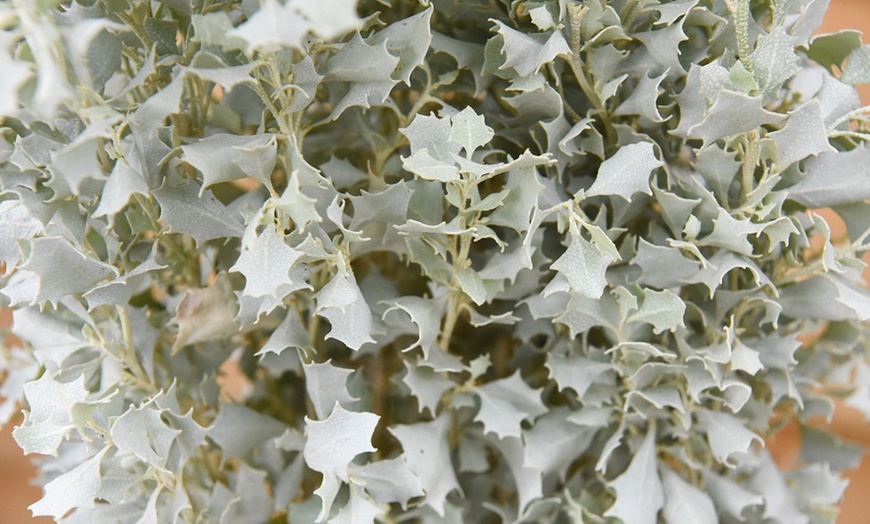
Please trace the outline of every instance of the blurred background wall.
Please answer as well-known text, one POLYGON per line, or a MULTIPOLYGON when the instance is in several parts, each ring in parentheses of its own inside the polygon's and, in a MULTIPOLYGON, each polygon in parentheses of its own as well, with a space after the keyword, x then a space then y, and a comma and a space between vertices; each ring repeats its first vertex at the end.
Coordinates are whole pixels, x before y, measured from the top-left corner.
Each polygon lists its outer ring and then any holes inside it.
MULTIPOLYGON (((0 524, 16 524, 29 523, 40 524, 53 522, 48 518, 32 518, 27 507, 41 497, 41 489, 30 484, 34 470, 15 443, 10 434, 12 427, 19 422, 15 422, 0 430, 0 524)), ((842 502, 838 524, 870 524, 870 452, 865 457, 859 469, 849 474, 851 482, 842 502)), ((870 44, 870 0, 831 0, 831 7, 818 33, 827 33, 846 28, 859 29, 865 33, 864 42, 870 44)), ((870 447, 870 426, 866 425, 860 413, 839 404, 832 426, 844 439, 859 442, 870 447)), ((798 443, 797 434, 794 427, 787 427, 768 443, 774 457, 781 463, 787 463, 794 457, 798 443)), ((870 104, 870 86, 862 86, 859 90, 864 104, 870 104)), ((8 325, 10 318, 9 311, 0 311, 0 325, 8 325)))

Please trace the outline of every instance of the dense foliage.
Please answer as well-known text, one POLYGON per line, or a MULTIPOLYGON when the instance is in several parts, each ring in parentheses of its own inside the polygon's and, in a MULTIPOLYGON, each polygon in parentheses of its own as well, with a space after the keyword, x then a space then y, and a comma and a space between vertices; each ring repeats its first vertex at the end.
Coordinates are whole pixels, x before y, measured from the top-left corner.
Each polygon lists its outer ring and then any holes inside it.
POLYGON ((38 460, 45 495, 31 510, 67 522, 577 522, 832 522, 845 485, 840 473, 856 464, 862 451, 806 423, 810 415, 831 415, 835 395, 870 414, 870 369, 866 361, 870 296, 861 283, 862 255, 870 246, 870 110, 861 108, 853 84, 870 81, 870 50, 854 31, 812 38, 829 0, 261 0, 6 0, 0 6, 0 289, 19 343, 3 347, 2 422, 25 409, 14 435, 25 452, 49 456, 38 460), (790 420, 801 426, 802 446, 797 469, 781 472, 764 449, 764 439, 790 420), (829 220, 842 218, 849 235, 833 238, 829 220))

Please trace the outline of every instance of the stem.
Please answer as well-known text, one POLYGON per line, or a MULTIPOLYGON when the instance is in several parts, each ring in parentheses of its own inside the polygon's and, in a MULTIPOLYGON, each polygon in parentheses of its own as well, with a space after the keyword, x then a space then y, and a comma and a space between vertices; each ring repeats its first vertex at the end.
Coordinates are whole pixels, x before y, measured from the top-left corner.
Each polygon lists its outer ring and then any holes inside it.
POLYGON ((754 188, 754 178, 755 170, 759 160, 759 134, 757 129, 749 132, 747 136, 746 147, 744 154, 742 168, 742 181, 741 190, 742 198, 745 199, 754 188))
POLYGON ((604 111, 604 105, 598 94, 590 83, 583 70, 583 65, 578 56, 580 55, 572 54, 569 64, 581 90, 596 110, 600 112, 604 111))
MULTIPOLYGON (((567 101, 567 97, 563 86, 563 82, 559 81, 558 77, 552 67, 552 64, 548 64, 551 72, 556 81, 554 82, 559 93, 563 101, 567 101)), ((583 119, 571 106, 566 103, 565 102, 564 107, 566 112, 572 121, 572 123, 576 123, 583 119)))
POLYGON ((274 54, 266 62, 275 91, 281 104, 284 108, 289 107, 292 98, 292 94, 288 95, 288 91, 284 89, 284 84, 274 59, 274 54))
POLYGON ((581 26, 582 20, 589 8, 572 3, 568 5, 568 9, 571 31, 570 45, 571 52, 568 63, 579 87, 595 110, 596 119, 603 130, 603 135, 606 142, 612 144, 616 136, 615 130, 611 121, 604 102, 599 95, 590 79, 585 72, 581 58, 581 26))
MULTIPOLYGON (((185 262, 193 262, 197 259, 189 256, 187 251, 170 237, 166 235, 150 205, 150 201, 140 194, 134 193, 133 198, 146 215, 156 236, 155 243, 159 243, 166 246, 169 252, 185 262)), ((191 283, 198 286, 199 280, 199 269, 189 264, 185 264, 186 279, 191 283)))
POLYGON ((280 116, 280 111, 275 105, 270 96, 266 92, 259 81, 251 85, 252 88, 261 99, 269 110, 279 127, 281 133, 287 136, 291 135, 291 130, 280 116))
MULTIPOLYGON (((810 264, 794 272, 786 274, 778 278, 774 279, 774 285, 778 287, 782 285, 793 283, 806 276, 818 273, 827 273, 825 266, 824 253, 820 253, 810 264)), ((849 258, 854 257, 856 253, 870 248, 870 245, 854 245, 854 244, 835 249, 834 258, 835 262, 840 262, 849 258)))
POLYGON ((132 332, 130 326, 128 313, 123 306, 117 305, 116 308, 118 315, 123 337, 123 342, 120 354, 123 362, 128 368, 138 384, 147 390, 153 392, 158 389, 152 378, 149 377, 142 367, 135 352, 135 347, 132 338, 132 332))
POLYGON ((870 106, 865 106, 860 108, 853 110, 842 116, 833 122, 828 128, 829 133, 833 132, 839 125, 854 118, 859 117, 865 114, 870 114, 870 106))
POLYGON ((140 20, 136 20, 129 14, 123 11, 119 11, 115 15, 130 28, 134 34, 140 41, 146 49, 151 50, 153 43, 144 30, 143 25, 140 20))
POLYGON ((639 6, 639 0, 627 0, 627 1, 620 13, 620 17, 623 21, 623 26, 627 29, 631 27, 640 11, 639 6))
MULTIPOLYGON (((457 237, 453 237, 453 243, 450 249, 452 255, 453 277, 449 285, 447 311, 439 340, 439 347, 446 352, 449 351, 450 341, 461 311, 465 304, 466 297, 460 286, 457 274, 468 266, 468 257, 471 245, 471 237, 466 232, 457 237)), ((466 212, 466 203, 468 199, 469 181, 465 182, 460 188, 460 206, 458 210, 459 228, 463 230, 467 227, 465 216, 466 212)))
POLYGON ((839 131, 828 134, 830 138, 844 137, 852 138, 864 141, 870 141, 870 133, 866 133, 855 131, 839 131))
POLYGON ((752 64, 744 61, 751 53, 749 45, 749 28, 750 6, 750 0, 737 0, 734 15, 735 13, 736 31, 738 47, 738 54, 745 67, 750 73, 754 73, 752 64))
POLYGON ((590 101, 597 111, 603 111, 603 103, 587 77, 583 69, 583 65, 580 58, 581 52, 581 28, 582 20, 588 10, 585 6, 573 3, 568 5, 568 9, 571 31, 570 45, 571 49, 571 55, 569 60, 569 64, 580 87, 584 94, 590 101))
POLYGON ((444 322, 440 336, 438 345, 445 352, 449 351, 450 341, 459 316, 462 299, 462 293, 460 289, 455 289, 451 282, 451 287, 449 291, 449 296, 446 316, 444 322))

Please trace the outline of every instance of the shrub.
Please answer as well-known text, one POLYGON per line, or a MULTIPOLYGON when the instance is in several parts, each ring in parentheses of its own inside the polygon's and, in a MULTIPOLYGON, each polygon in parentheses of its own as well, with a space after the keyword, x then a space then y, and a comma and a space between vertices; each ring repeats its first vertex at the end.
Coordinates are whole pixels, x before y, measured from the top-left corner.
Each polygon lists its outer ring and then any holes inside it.
POLYGON ((22 344, 4 348, 3 421, 22 405, 25 415, 13 434, 25 452, 38 454, 44 497, 30 509, 66 522, 614 522, 832 522, 845 485, 840 472, 856 465, 862 451, 807 423, 810 415, 830 416, 837 396, 870 414, 870 370, 865 360, 870 299, 859 278, 870 233, 870 111, 861 108, 853 84, 870 81, 870 51, 853 31, 812 37, 829 0, 552 1, 548 0, 310 0, 21 0, 0 6, 0 162, 2 295, 13 311, 12 332, 22 344), (764 438, 795 420, 803 436, 798 467, 782 472, 764 449, 764 438), (837 214, 849 233, 835 238, 828 222, 837 214))

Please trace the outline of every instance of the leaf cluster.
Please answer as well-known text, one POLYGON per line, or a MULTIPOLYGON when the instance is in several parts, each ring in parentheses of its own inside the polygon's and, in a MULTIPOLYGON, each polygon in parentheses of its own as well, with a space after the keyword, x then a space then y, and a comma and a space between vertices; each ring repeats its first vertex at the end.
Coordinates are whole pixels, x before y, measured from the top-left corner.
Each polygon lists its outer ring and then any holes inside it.
POLYGON ((39 454, 44 497, 31 510, 67 523, 462 522, 833 522, 845 485, 841 473, 857 464, 863 451, 809 424, 810 416, 830 416, 838 396, 870 417, 870 368, 867 357, 870 298, 860 275, 870 243, 870 110, 861 107, 853 84, 870 82, 870 48, 852 31, 813 37, 828 0, 241 0, 33 0, 0 3, 0 295, 12 312, 16 345, 1 346, 0 422, 25 409, 14 436, 25 452, 39 454), (795 469, 781 471, 764 448, 765 439, 788 422, 801 427, 801 451, 795 469), (836 218, 846 223, 843 237, 831 233, 836 218))

